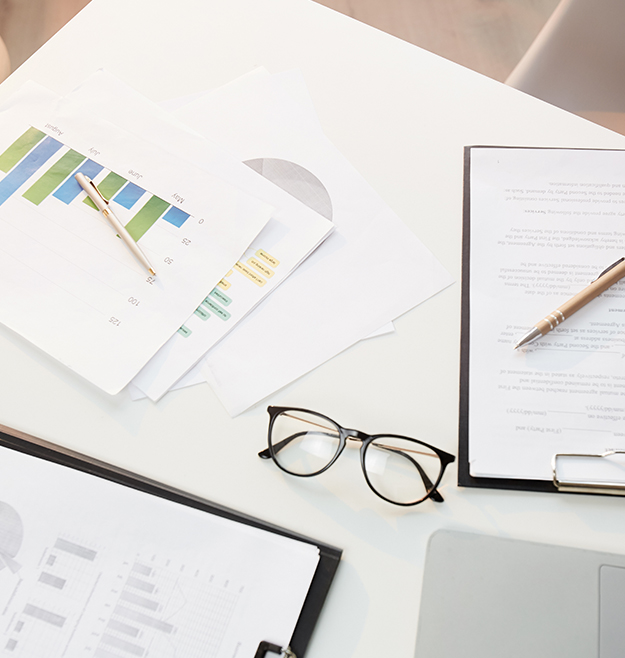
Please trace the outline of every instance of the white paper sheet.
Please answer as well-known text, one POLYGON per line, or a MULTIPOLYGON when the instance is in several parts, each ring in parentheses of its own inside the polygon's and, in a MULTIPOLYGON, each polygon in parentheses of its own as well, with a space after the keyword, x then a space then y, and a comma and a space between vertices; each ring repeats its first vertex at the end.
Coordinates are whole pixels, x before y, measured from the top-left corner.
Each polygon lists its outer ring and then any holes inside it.
POLYGON ((212 515, 23 454, 0 447, 0 641, 8 656, 134 656, 202 658, 228 658, 254 655, 260 641, 266 640, 287 647, 320 557, 317 547, 212 515))
POLYGON ((175 148, 198 166, 217 172, 229 182, 275 207, 270 221, 247 249, 222 272, 223 278, 213 290, 207 290, 204 301, 134 379, 133 383, 155 402, 165 393, 255 306, 284 280, 293 270, 333 229, 332 220, 317 213, 249 167, 236 160, 222 149, 186 129, 182 131, 172 116, 110 74, 100 70, 67 97, 90 111, 105 105, 105 111, 110 120, 142 137, 153 135, 158 128, 158 143, 168 150, 175 148), (198 151, 197 142, 206 144, 206 148, 198 151))
POLYGON ((4 256, 0 261, 1 322, 112 395, 122 389, 179 327, 267 223, 273 208, 145 139, 133 135, 101 117, 32 83, 10 98, 1 114, 0 148, 6 167, 0 179, 0 243, 4 256), (100 186, 113 173, 128 181, 111 203, 115 213, 136 238, 158 275, 150 278, 100 213, 82 202, 87 198, 73 178, 74 166, 79 167, 100 186), (38 134, 41 140, 21 152, 16 143, 26 134, 38 134), (52 175, 69 160, 76 161, 69 172, 52 175), (128 190, 136 192, 134 205, 130 204, 128 190), (146 219, 146 211, 156 208, 151 219, 146 219))
POLYGON ((282 286, 207 355, 203 366, 210 370, 207 377, 228 411, 235 415, 329 359, 450 284, 452 278, 418 239, 387 206, 325 137, 309 112, 265 72, 256 72, 177 109, 176 116, 196 130, 236 153, 241 161, 264 161, 270 171, 273 163, 285 169, 292 163, 294 170, 318 181, 315 195, 310 193, 310 185, 292 191, 322 208, 331 208, 335 231, 282 286))
MULTIPOLYGON (((200 362, 174 384, 169 390, 176 390, 204 383, 209 383, 207 377, 211 373, 207 373, 200 362)), ((367 340, 381 336, 391 334, 395 332, 394 324, 391 321, 379 329, 373 332, 362 340, 367 340)), ((130 398, 134 401, 146 398, 148 396, 137 386, 132 381, 127 388, 130 398)))
POLYGON ((471 153, 471 215, 469 457, 471 475, 550 480, 553 453, 595 453, 625 446, 625 282, 618 283, 538 341, 514 351, 513 347, 529 328, 591 282, 603 269, 625 254, 625 151, 474 148, 471 153))

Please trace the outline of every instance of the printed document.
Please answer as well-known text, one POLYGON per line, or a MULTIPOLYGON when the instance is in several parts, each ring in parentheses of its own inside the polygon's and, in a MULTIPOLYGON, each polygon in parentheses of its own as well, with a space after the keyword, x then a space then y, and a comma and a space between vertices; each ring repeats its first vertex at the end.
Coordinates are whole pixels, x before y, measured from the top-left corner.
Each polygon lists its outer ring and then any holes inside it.
POLYGON ((535 324, 589 284, 608 266, 625 255, 625 151, 474 147, 470 157, 470 228, 470 240, 469 449, 470 475, 477 476, 551 480, 551 463, 554 453, 601 453, 609 448, 625 448, 625 280, 620 281, 539 340, 514 351, 515 344, 535 324))
POLYGON ((97 658, 144 656, 154 658, 229 658, 255 655, 259 642, 266 640, 287 647, 319 561, 318 547, 239 523, 2 447, 0 451, 0 599, 1 645, 6 656, 93 656, 97 658))
MULTIPOLYGON (((273 207, 183 158, 178 151, 167 151, 146 136, 141 137, 76 104, 31 83, 9 99, 1 114, 0 147, 0 280, 0 322, 111 395, 120 391, 189 317, 270 220, 273 207), (143 250, 156 271, 156 277, 149 276, 73 178, 77 171, 89 176, 110 201, 114 212, 143 250)), ((204 140, 197 136, 198 149, 204 140)))
POLYGON ((228 411, 234 416, 318 366, 449 285, 453 280, 437 259, 363 179, 323 133, 313 114, 292 96, 277 79, 264 71, 257 71, 204 95, 175 111, 176 116, 192 128, 236 154, 238 159, 324 217, 331 217, 335 230, 288 279, 209 352, 202 363, 206 378, 228 411))
POLYGON ((223 269, 218 284, 207 290, 201 302, 189 315, 173 335, 134 379, 132 383, 155 401, 163 395, 251 310, 276 288, 333 230, 332 219, 317 212, 262 175, 252 166, 244 164, 218 145, 203 138, 179 122, 170 114, 106 71, 100 70, 91 76, 67 97, 87 114, 99 113, 115 124, 146 139, 151 138, 168 151, 177 152, 196 165, 251 195, 268 203, 273 209, 270 220, 253 242, 223 269))

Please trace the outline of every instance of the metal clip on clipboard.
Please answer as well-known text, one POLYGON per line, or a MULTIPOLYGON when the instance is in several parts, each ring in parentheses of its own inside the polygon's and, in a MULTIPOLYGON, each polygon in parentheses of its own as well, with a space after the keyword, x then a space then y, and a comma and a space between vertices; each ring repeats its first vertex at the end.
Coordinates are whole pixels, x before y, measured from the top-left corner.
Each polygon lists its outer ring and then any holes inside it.
POLYGON ((254 658, 265 658, 266 654, 269 653, 276 654, 280 656, 280 658, 297 658, 296 656, 289 647, 283 648, 277 645, 264 641, 262 641, 259 646, 255 655, 254 658))
POLYGON ((625 460, 615 464, 610 458, 616 455, 625 455, 625 449, 609 449, 602 453, 596 454, 570 453, 558 453, 553 456, 552 464, 553 483, 560 492, 597 493, 616 495, 625 495, 625 460), (577 479, 563 473, 563 467, 566 460, 571 464, 575 461, 587 460, 587 466, 593 462, 593 472, 597 473, 597 467, 605 466, 605 479, 594 476, 586 480, 577 479), (620 481, 613 477, 616 473, 623 477, 620 481), (598 460, 608 460, 600 465, 598 460))

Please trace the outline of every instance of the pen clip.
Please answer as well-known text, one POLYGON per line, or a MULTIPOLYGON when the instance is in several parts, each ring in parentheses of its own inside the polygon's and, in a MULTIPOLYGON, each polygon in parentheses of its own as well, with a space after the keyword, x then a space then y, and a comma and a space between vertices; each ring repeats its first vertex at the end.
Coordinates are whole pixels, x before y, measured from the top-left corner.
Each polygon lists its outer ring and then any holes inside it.
POLYGON ((593 283, 596 281, 619 264, 625 260, 625 257, 622 257, 609 266, 600 273, 591 283, 593 283))
POLYGON ((98 196, 99 196, 103 203, 104 203, 108 206, 109 205, 109 201, 105 198, 103 196, 97 187, 91 179, 87 179, 88 183, 98 196))

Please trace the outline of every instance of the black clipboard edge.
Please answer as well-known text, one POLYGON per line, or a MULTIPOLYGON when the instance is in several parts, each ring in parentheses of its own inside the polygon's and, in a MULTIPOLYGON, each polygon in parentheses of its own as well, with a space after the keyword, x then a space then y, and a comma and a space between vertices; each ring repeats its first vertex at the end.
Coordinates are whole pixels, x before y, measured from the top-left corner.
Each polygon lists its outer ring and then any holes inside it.
POLYGON ((104 479, 153 495, 215 515, 317 546, 320 554, 319 561, 290 642, 290 647, 298 658, 302 658, 310 641, 315 626, 342 556, 342 550, 243 513, 237 512, 231 509, 131 472, 63 447, 4 426, 0 424, 0 445, 5 447, 104 479))
POLYGON ((472 148, 507 148, 503 147, 474 145, 476 146, 465 146, 464 152, 462 239, 461 298, 461 341, 459 411, 458 478, 458 485, 466 487, 517 490, 541 492, 559 492, 551 481, 505 478, 483 477, 475 477, 470 474, 469 453, 469 359, 470 337, 470 253, 471 243, 470 238, 471 216, 470 208, 471 152, 472 148))
POLYGON ((458 485, 468 487, 555 493, 563 493, 575 495, 592 495, 605 496, 614 494, 600 491, 560 491, 552 481, 508 478, 478 477, 471 476, 468 454, 469 439, 468 432, 469 392, 470 298, 470 226, 471 222, 470 205, 470 182, 471 150, 485 148, 550 150, 555 149, 583 151, 588 150, 620 151, 624 149, 610 149, 551 147, 539 147, 488 145, 464 146, 463 204, 462 235, 461 334, 459 417, 458 480, 458 485))

